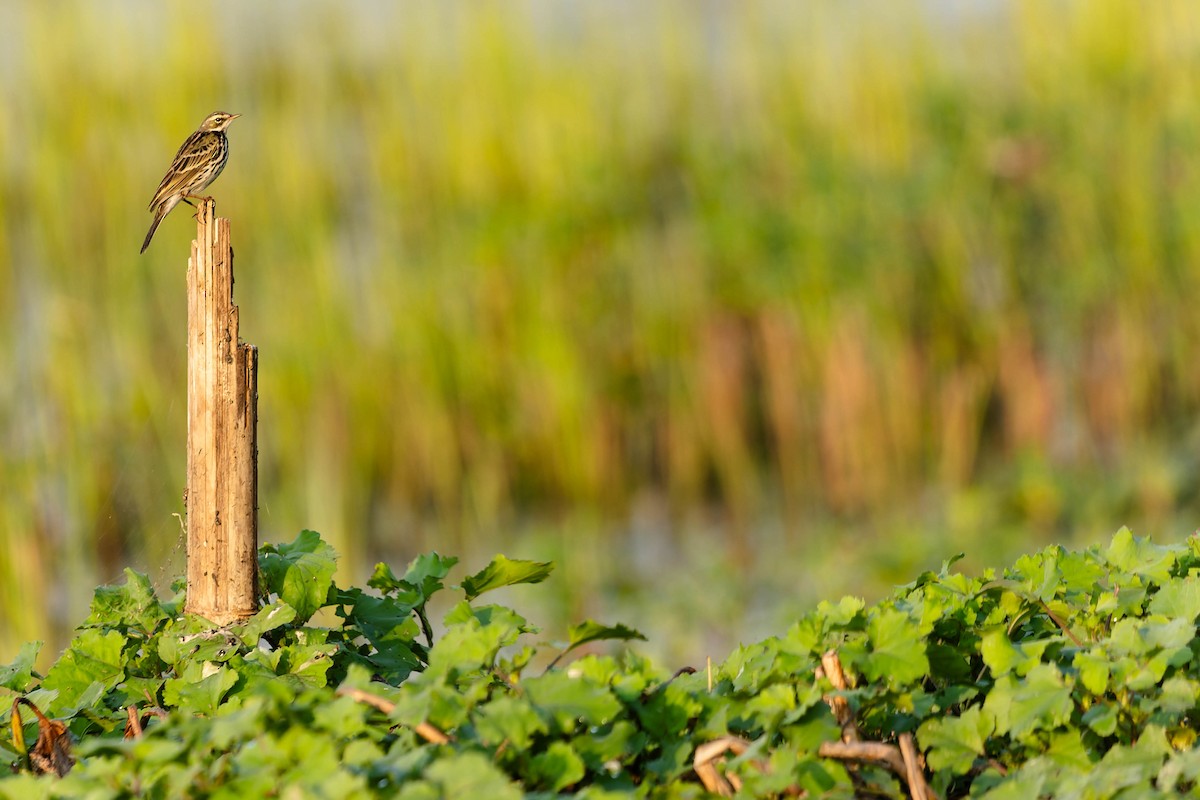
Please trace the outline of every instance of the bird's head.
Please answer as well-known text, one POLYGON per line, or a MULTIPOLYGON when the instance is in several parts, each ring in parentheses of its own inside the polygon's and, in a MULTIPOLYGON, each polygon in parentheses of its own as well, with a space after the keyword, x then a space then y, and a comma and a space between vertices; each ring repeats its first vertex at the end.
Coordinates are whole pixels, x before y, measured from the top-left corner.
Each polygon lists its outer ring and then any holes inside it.
POLYGON ((235 119, 241 116, 240 114, 232 114, 218 111, 209 115, 200 126, 200 130, 207 131, 223 131, 235 119))

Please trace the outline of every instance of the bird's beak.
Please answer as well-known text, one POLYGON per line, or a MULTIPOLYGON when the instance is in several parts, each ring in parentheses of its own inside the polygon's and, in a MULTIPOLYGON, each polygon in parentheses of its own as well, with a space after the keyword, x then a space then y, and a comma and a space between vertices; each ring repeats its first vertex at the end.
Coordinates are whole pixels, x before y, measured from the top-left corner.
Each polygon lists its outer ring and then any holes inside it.
POLYGON ((243 115, 239 114, 233 114, 231 115, 230 116, 229 121, 231 121, 238 118, 243 115))

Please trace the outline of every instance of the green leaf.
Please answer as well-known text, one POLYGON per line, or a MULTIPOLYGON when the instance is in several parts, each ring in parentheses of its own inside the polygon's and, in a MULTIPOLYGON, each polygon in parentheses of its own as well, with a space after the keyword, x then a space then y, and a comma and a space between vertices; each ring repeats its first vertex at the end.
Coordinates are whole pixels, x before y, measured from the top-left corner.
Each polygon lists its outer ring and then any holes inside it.
POLYGON ((84 627, 110 626, 137 630, 149 634, 168 616, 159 602, 148 577, 126 567, 124 571, 126 579, 124 584, 117 586, 101 586, 95 590, 89 616, 84 623, 84 627))
POLYGON ((412 605, 390 596, 376 597, 364 593, 357 588, 338 593, 337 605, 350 608, 337 612, 346 619, 346 625, 357 630, 373 642, 387 638, 400 638, 406 641, 412 641, 418 633, 412 605))
POLYGON ((23 644, 20 649, 16 658, 10 664, 0 667, 0 687, 6 688, 16 692, 24 692, 33 681, 32 675, 37 656, 43 644, 40 640, 23 644))
POLYGON ((427 675, 461 675, 475 673, 492 666, 500 648, 505 645, 506 634, 512 632, 509 627, 498 625, 484 626, 472 617, 469 622, 454 625, 438 640, 430 651, 427 675))
POLYGON ((866 605, 862 599, 851 596, 843 596, 836 605, 823 600, 817 605, 817 614, 824 619, 827 626, 831 629, 835 629, 847 627, 858 620, 860 614, 866 605))
POLYGON ((1090 551, 1084 552, 1074 551, 1065 554, 1058 562, 1065 592, 1069 596, 1080 594, 1089 595, 1094 591, 1097 585, 1106 575, 1106 570, 1103 566, 1090 551))
POLYGON ((329 595, 336 566, 336 554, 332 547, 322 541, 316 532, 304 529, 291 544, 265 545, 260 549, 260 569, 270 593, 277 594, 285 602, 296 610, 297 622, 303 623, 325 604, 329 595))
POLYGON ((1172 618, 1181 618, 1193 623, 1200 614, 1200 577, 1190 575, 1170 581, 1163 585, 1150 601, 1148 609, 1151 614, 1159 614, 1172 618))
POLYGON ((1079 672, 1080 681, 1088 691, 1097 696, 1103 695, 1107 690, 1110 674, 1111 661, 1103 650, 1097 649, 1089 651, 1081 651, 1076 654, 1073 660, 1073 665, 1079 672))
POLYGON ((94 682, 98 682, 110 690, 125 678, 122 650, 126 643, 126 637, 117 631, 102 632, 97 629, 87 629, 80 632, 60 658, 50 669, 40 687, 45 690, 57 691, 58 695, 51 709, 56 711, 72 707, 94 682))
POLYGON ((447 628, 466 623, 477 622, 481 628, 494 628, 498 633, 500 646, 508 646, 515 643, 520 634, 537 631, 528 624, 526 619, 507 607, 496 605, 487 605, 473 608, 466 600, 460 602, 446 614, 443 621, 447 628))
POLYGON ((587 731, 573 740, 574 747, 589 768, 599 773, 610 761, 625 762, 635 757, 644 751, 648 740, 646 734, 642 732, 629 720, 619 719, 599 732, 587 731))
POLYGON ((926 720, 917 731, 917 739, 925 749, 930 768, 936 771, 947 770, 956 775, 965 775, 975 763, 975 759, 982 756, 986 750, 987 740, 996 726, 991 714, 976 706, 972 706, 960 716, 926 720))
POLYGON ((365 718, 365 706, 348 697, 337 697, 332 700, 318 704, 313 710, 313 725, 318 729, 323 730, 340 739, 350 739, 368 730, 368 724, 365 718))
POLYGON ((1163 681, 1161 695, 1154 705, 1158 708, 1169 713, 1182 714, 1189 712, 1196 707, 1196 699, 1200 694, 1200 689, 1195 682, 1186 678, 1177 676, 1163 681))
POLYGON ((766 687, 748 699, 742 707, 740 715, 752 721, 754 728, 772 732, 777 731, 782 721, 798 708, 796 692, 791 684, 777 683, 766 687))
POLYGON ((996 732, 1000 734, 1008 733, 1019 739, 1035 731, 1052 729, 1068 724, 1073 707, 1070 692, 1057 668, 1052 664, 1038 664, 1019 682, 1010 674, 998 679, 985 700, 984 709, 992 713, 996 722, 996 732))
POLYGON ((593 685, 589 682, 573 678, 563 671, 553 671, 543 675, 525 680, 521 684, 534 706, 555 719, 560 730, 572 731, 581 719, 587 726, 597 726, 607 724, 621 711, 621 704, 606 687, 593 685))
POLYGON ((265 633, 283 626, 293 621, 297 614, 295 608, 281 600, 277 600, 273 603, 260 609, 254 616, 242 623, 235 625, 232 629, 245 646, 252 647, 257 646, 260 639, 265 633))
POLYGON ((205 662, 190 662, 182 677, 167 680, 164 686, 164 700, 168 705, 177 706, 183 711, 200 714, 210 718, 215 716, 223 698, 238 680, 238 674, 233 670, 224 666, 218 666, 205 662))
POLYGON ((1157 775, 1157 785, 1160 790, 1171 793, 1182 794, 1177 788, 1180 782, 1195 784, 1200 775, 1200 749, 1190 749, 1184 752, 1173 754, 1157 775))
POLYGON ((1087 771, 1092 766, 1088 751, 1078 728, 1072 727, 1067 729, 1054 732, 1050 734, 1050 743, 1046 750, 1046 756, 1058 764, 1064 766, 1087 771))
POLYGON ((981 636, 980 650, 983 661, 996 677, 1006 675, 1013 670, 1015 666, 1023 661, 1023 656, 1012 643, 1003 627, 998 626, 987 631, 981 636))
POLYGON ((497 746, 506 741, 513 747, 522 752, 529 749, 534 737, 547 732, 547 727, 530 703, 525 699, 517 697, 501 696, 481 708, 475 721, 475 726, 481 741, 489 746, 497 746))
POLYGON ((326 686, 326 675, 332 664, 332 658, 338 649, 336 645, 319 642, 290 644, 281 648, 280 666, 286 669, 286 674, 294 676, 308 686, 321 687, 326 686))
POLYGON ((546 787, 550 791, 557 792, 580 781, 584 777, 585 768, 582 760, 570 744, 560 741, 554 741, 545 750, 532 758, 530 764, 530 777, 535 785, 546 787))
POLYGON ((923 638, 919 635, 919 627, 905 612, 885 610, 869 619, 867 627, 871 648, 863 668, 866 675, 872 680, 884 679, 892 686, 901 686, 918 680, 926 676, 930 669, 923 638))
POLYGON ((554 568, 553 562, 539 562, 519 560, 511 560, 502 555, 497 555, 489 565, 479 572, 463 580, 462 587, 466 594, 467 600, 472 600, 488 591, 510 585, 526 583, 538 583, 544 580, 554 568))
POLYGON ((474 751, 438 759, 424 773, 424 779, 440 787, 442 798, 488 798, 492 800, 521 800, 524 794, 485 756, 474 751))
POLYGON ((386 595, 392 595, 414 607, 422 605, 435 593, 443 588, 443 580, 452 568, 459 560, 455 557, 444 557, 435 552, 420 555, 411 562, 403 579, 396 578, 387 564, 378 563, 368 585, 381 591, 386 595))
POLYGON ((621 624, 610 626, 603 625, 589 619, 579 624, 570 626, 568 630, 569 640, 566 652, 587 643, 605 640, 639 640, 646 641, 646 637, 640 632, 621 624))
POLYGON ((1155 545, 1147 538, 1140 539, 1133 536, 1128 527, 1122 527, 1114 537, 1106 555, 1108 562, 1118 569, 1148 578, 1156 582, 1166 582, 1170 577, 1170 571, 1176 562, 1177 552, 1169 547, 1155 545))
POLYGON ((1196 637, 1196 628, 1194 623, 1191 619, 1180 617, 1165 623, 1148 623, 1141 632, 1147 644, 1166 650, 1172 650, 1185 647, 1196 637))

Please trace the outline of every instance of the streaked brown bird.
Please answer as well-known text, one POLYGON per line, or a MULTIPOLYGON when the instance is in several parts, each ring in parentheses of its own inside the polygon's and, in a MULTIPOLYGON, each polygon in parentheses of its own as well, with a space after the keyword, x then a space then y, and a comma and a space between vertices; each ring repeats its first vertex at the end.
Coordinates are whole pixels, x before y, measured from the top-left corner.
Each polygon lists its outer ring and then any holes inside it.
POLYGON ((179 149, 153 197, 148 209, 154 212, 154 218, 140 252, 145 253, 158 226, 168 213, 181 201, 191 204, 189 199, 201 199, 198 194, 212 183, 222 171, 228 158, 229 146, 225 130, 232 121, 242 115, 222 112, 214 112, 208 116, 196 131, 188 137, 179 149))

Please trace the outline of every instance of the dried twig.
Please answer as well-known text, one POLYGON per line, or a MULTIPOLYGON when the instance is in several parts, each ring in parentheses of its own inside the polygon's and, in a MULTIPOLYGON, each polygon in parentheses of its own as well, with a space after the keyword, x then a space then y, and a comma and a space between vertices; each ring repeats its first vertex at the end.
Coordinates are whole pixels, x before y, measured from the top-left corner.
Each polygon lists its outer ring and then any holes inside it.
POLYGON ((907 732, 899 735, 899 743, 906 770, 905 777, 911 797, 915 800, 930 800, 932 793, 925 781, 920 757, 912 734, 907 732))
MULTIPOLYGON (((845 698, 839 695, 829 694, 824 699, 830 707, 842 729, 842 742, 857 742, 860 738, 853 712, 845 698)), ((825 675, 836 690, 843 691, 849 688, 840 660, 836 651, 831 649, 821 656, 822 669, 825 675)))
MULTIPOLYGON (((390 714, 395 709, 395 704, 383 697, 369 693, 363 690, 347 687, 340 687, 335 693, 372 706, 386 714, 390 714)), ((449 736, 427 722, 421 722, 412 728, 416 733, 427 741, 434 744, 446 744, 451 740, 449 736)))
POLYGON ((736 755, 742 755, 752 744, 741 737, 725 736, 697 747, 693 760, 693 768, 707 790, 723 797, 732 797, 740 788, 741 783, 737 776, 731 773, 726 776, 722 776, 715 765, 723 760, 725 752, 732 752, 736 755))
MULTIPOLYGON (((842 730, 842 741, 822 743, 817 753, 823 757, 849 761, 877 762, 886 765, 907 784, 912 800, 934 800, 934 795, 924 779, 923 768, 911 733, 900 734, 898 746, 880 742, 862 742, 852 710, 844 697, 836 694, 828 694, 825 698, 842 730)), ((821 656, 821 671, 835 689, 841 691, 848 689, 849 685, 836 650, 831 649, 821 656)))
POLYGON ((127 721, 124 733, 124 739, 139 738, 143 735, 145 725, 151 717, 165 718, 168 714, 164 709, 157 707, 148 707, 140 711, 136 706, 130 705, 127 709, 127 721))
POLYGON ((1039 600, 1042 607, 1045 612, 1050 618, 1066 635, 1076 646, 1083 646, 1082 641, 1074 634, 1060 617, 1052 611, 1048 604, 1043 600, 1039 600))
POLYGON ((898 747, 881 742, 825 742, 820 745, 818 754, 823 757, 841 760, 880 763, 890 768, 900 776, 905 776, 906 769, 902 755, 898 747))

